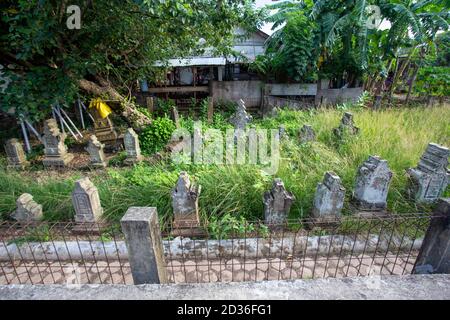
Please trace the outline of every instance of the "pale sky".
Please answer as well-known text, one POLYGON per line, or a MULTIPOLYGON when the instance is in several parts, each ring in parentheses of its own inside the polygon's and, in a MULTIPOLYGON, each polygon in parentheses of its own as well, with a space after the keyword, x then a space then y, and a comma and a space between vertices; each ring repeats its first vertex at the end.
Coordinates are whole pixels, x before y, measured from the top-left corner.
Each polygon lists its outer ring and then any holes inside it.
MULTIPOLYGON (((274 1, 270 0, 256 0, 255 3, 256 7, 259 8, 263 7, 268 4, 274 3, 274 1)), ((263 31, 268 34, 270 35, 274 32, 271 29, 271 28, 273 24, 271 23, 267 23, 263 25, 262 30, 263 31)))

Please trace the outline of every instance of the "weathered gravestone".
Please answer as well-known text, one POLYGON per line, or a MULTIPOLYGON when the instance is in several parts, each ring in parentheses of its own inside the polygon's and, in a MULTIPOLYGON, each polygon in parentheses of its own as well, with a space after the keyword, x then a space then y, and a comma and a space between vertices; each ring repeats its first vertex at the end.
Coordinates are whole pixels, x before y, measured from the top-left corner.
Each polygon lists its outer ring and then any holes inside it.
POLYGON ((97 110, 93 110, 92 113, 94 120, 94 131, 95 135, 99 141, 108 145, 115 145, 117 141, 118 135, 114 127, 113 123, 109 117, 102 118, 97 110))
POLYGON ((186 172, 181 172, 178 179, 175 187, 172 191, 172 203, 174 219, 173 222, 174 233, 181 235, 192 235, 199 232, 200 222, 199 218, 198 199, 202 186, 192 185, 188 175, 186 172))
POLYGON ((132 128, 128 128, 124 135, 124 144, 127 156, 127 157, 124 161, 124 163, 129 165, 137 163, 143 160, 140 149, 138 136, 132 128))
POLYGON ((341 180, 334 172, 326 172, 322 183, 318 183, 315 195, 312 215, 315 220, 322 221, 330 221, 340 217, 344 202, 345 194, 345 189, 342 185, 341 180))
POLYGON ((265 222, 270 228, 275 229, 282 228, 284 223, 286 222, 292 204, 295 199, 295 197, 292 193, 287 191, 282 180, 276 177, 273 182, 272 189, 264 193, 263 200, 264 208, 265 222))
POLYGON ((105 145, 100 142, 95 135, 91 135, 89 139, 88 145, 85 149, 90 155, 90 164, 94 167, 106 167, 105 155, 103 150, 105 145))
POLYGON ((393 175, 388 166, 387 160, 384 160, 377 156, 369 156, 369 158, 359 167, 356 180, 356 185, 354 193, 354 198, 359 210, 380 211, 385 209, 387 204, 386 201, 392 176, 393 175))
POLYGON ((59 130, 57 123, 55 119, 47 119, 44 124, 44 143, 45 151, 44 149, 45 156, 43 162, 44 166, 49 167, 55 166, 60 167, 64 167, 73 159, 73 155, 67 152, 67 148, 64 143, 66 135, 59 130))
POLYGON ((23 169, 29 165, 29 163, 26 159, 26 157, 22 144, 18 139, 13 138, 6 141, 5 148, 8 163, 7 167, 10 168, 19 169, 23 169))
POLYGON ((308 142, 316 140, 315 139, 315 133, 313 129, 310 125, 305 124, 300 130, 299 137, 300 135, 300 143, 304 143, 308 142))
POLYGON ((33 200, 33 196, 27 193, 24 193, 17 199, 16 204, 16 210, 12 213, 11 217, 16 220, 25 222, 30 221, 36 221, 41 219, 43 215, 42 209, 42 205, 38 204, 33 200))
POLYGON ((89 232, 99 230, 95 223, 99 220, 103 212, 101 205, 98 191, 94 184, 90 181, 88 177, 85 177, 75 182, 75 187, 72 193, 72 201, 75 211, 74 219, 76 224, 74 228, 75 231, 85 231, 89 232))
POLYGON ((450 176, 450 172, 447 167, 448 166, 449 149, 434 143, 430 143, 421 158, 417 167, 413 168, 407 170, 410 178, 409 193, 420 203, 428 203, 436 201, 442 194, 445 190, 449 182, 450 176))
POLYGON ((245 130, 248 123, 252 122, 252 117, 251 115, 247 113, 244 101, 241 98, 238 102, 236 110, 232 117, 231 117, 229 121, 233 125, 235 129, 245 130))
POLYGON ((345 112, 341 120, 340 126, 334 129, 333 130, 334 134, 339 138, 343 138, 346 134, 353 135, 355 135, 359 133, 360 129, 354 125, 353 116, 353 114, 349 112, 345 112))

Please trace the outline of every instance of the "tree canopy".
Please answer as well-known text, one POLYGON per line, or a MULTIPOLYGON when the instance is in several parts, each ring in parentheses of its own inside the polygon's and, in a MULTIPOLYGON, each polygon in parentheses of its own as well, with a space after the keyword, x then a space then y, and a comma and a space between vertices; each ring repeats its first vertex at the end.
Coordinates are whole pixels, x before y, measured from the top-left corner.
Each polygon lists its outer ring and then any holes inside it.
POLYGON ((235 27, 240 26, 247 30, 257 28, 261 13, 253 9, 253 0, 106 0, 69 1, 65 0, 6 0, 1 3, 0 38, 0 62, 4 67, 6 76, 12 80, 0 100, 1 109, 5 111, 14 108, 16 114, 25 114, 37 120, 47 116, 52 103, 72 102, 80 94, 102 95, 122 102, 123 114, 132 119, 136 120, 135 124, 145 124, 147 120, 129 102, 130 92, 137 80, 150 75, 157 78, 159 69, 154 66, 155 61, 163 61, 173 57, 182 57, 212 46, 219 55, 229 53, 235 27), (67 11, 68 5, 77 4, 81 10, 81 29, 69 29, 66 24, 71 13, 67 11))
POLYGON ((336 87, 357 85, 369 77, 386 76, 392 66, 392 59, 396 58, 400 48, 411 48, 433 42, 438 32, 448 30, 449 13, 448 2, 444 0, 324 0, 287 0, 282 2, 269 5, 268 8, 276 11, 266 19, 274 24, 273 28, 282 27, 273 33, 269 42, 267 57, 261 58, 257 62, 265 61, 272 65, 264 70, 276 69, 279 73, 289 75, 291 81, 307 81, 317 76, 323 78, 329 78, 336 87), (370 10, 374 5, 378 9, 379 19, 390 23, 390 28, 383 30, 379 29, 375 22, 375 11, 370 10), (309 68, 305 68, 301 55, 308 61, 309 68), (303 17, 302 25, 298 24, 303 17))

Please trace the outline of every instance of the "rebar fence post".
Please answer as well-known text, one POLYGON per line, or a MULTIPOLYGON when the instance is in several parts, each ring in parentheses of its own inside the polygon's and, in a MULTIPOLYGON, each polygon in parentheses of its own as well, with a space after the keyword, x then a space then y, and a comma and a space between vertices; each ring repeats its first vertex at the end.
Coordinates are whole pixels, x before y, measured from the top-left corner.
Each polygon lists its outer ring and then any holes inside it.
POLYGON ((423 242, 417 259, 412 273, 417 274, 439 273, 450 274, 450 198, 440 198, 438 203, 423 242))
POLYGON ((160 283, 168 283, 167 271, 165 265, 164 254, 160 228, 158 220, 157 209, 154 207, 130 207, 121 220, 121 224, 122 230, 125 236, 129 259, 133 280, 135 285, 141 284, 160 283))

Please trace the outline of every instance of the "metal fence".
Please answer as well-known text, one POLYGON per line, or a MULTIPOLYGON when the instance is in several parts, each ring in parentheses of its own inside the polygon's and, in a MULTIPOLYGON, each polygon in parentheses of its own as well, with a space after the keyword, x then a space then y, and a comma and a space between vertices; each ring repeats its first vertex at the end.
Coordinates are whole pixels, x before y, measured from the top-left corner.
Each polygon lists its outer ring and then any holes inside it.
MULTIPOLYGON (((281 225, 265 225, 261 221, 247 222, 231 222, 220 224, 211 224, 203 229, 193 228, 175 232, 166 226, 162 231, 164 255, 170 283, 179 283, 276 280, 392 274, 398 275, 411 273, 429 223, 437 214, 391 214, 386 216, 345 216, 338 220, 320 222, 310 219, 291 220, 281 225)), ((0 284, 39 284, 64 283, 133 284, 125 240, 118 224, 95 224, 83 231, 72 222, 64 223, 43 222, 22 224, 3 221, 0 225, 0 284)))

